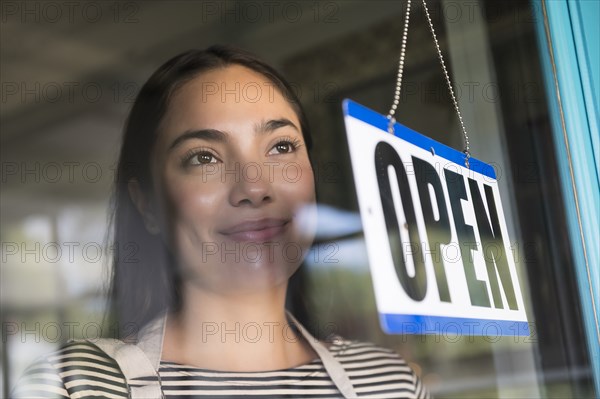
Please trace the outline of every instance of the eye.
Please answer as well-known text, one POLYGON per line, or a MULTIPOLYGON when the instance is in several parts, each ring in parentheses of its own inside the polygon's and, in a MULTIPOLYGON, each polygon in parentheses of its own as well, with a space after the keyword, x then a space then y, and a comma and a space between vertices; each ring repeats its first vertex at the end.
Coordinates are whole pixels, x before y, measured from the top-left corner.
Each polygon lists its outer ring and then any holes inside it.
POLYGON ((270 150, 269 154, 273 154, 273 151, 276 151, 275 154, 282 154, 294 152, 299 146, 300 145, 300 141, 296 139, 285 139, 278 142, 273 146, 271 152, 270 150))
POLYGON ((182 160, 184 166, 199 166, 214 163, 216 163, 218 160, 212 152, 204 150, 192 150, 185 155, 182 160))
POLYGON ((204 164, 213 163, 212 160, 216 160, 216 159, 212 154, 206 152, 197 154, 193 157, 192 157, 191 161, 196 164, 204 164))

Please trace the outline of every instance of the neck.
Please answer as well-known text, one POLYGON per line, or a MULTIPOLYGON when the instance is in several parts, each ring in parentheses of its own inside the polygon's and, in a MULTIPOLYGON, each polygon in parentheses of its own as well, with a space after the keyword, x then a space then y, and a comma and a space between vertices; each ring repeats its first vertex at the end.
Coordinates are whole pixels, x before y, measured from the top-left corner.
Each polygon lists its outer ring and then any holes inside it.
POLYGON ((168 314, 162 356, 163 360, 214 370, 231 371, 262 371, 284 369, 297 366, 308 362, 317 357, 308 343, 289 326, 284 308, 287 284, 259 292, 230 294, 225 295, 204 290, 195 286, 184 288, 183 308, 178 312, 168 314))

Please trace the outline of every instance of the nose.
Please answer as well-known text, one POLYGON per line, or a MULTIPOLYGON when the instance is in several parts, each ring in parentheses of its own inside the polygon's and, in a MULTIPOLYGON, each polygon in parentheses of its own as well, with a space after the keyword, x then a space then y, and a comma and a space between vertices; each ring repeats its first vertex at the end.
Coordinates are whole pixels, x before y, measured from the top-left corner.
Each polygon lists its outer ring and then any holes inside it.
POLYGON ((254 162, 243 164, 237 172, 233 181, 229 199, 231 204, 237 207, 247 205, 254 207, 258 207, 262 205, 273 201, 274 197, 272 179, 269 177, 267 168, 263 167, 258 163, 254 162))

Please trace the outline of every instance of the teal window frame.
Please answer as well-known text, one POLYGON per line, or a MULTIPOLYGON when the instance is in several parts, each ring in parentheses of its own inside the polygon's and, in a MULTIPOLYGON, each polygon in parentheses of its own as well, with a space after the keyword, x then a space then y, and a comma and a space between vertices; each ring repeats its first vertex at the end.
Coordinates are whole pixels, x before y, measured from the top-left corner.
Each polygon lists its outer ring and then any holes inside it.
POLYGON ((561 185, 565 202, 568 226, 583 314, 584 325, 596 390, 600 394, 600 330, 599 326, 600 244, 599 230, 600 220, 600 194, 599 105, 600 63, 599 59, 600 45, 600 3, 596 0, 532 0, 536 21, 536 27, 542 60, 545 84, 548 95, 553 134, 557 154, 561 185))

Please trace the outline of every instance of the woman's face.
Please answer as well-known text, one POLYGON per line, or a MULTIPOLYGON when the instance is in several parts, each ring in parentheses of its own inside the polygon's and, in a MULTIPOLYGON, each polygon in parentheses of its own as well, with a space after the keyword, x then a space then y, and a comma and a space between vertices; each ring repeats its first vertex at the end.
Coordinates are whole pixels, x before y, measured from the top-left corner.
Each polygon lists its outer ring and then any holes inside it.
POLYGON ((290 104, 268 79, 245 67, 235 65, 205 72, 182 86, 174 95, 161 125, 153 156, 154 193, 151 205, 158 217, 162 233, 179 262, 185 276, 184 280, 211 291, 241 293, 285 284, 301 263, 314 237, 315 209, 314 178, 298 118, 290 104))

